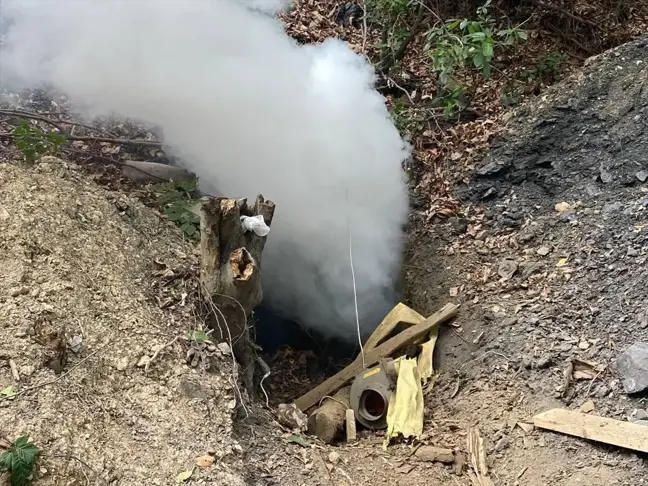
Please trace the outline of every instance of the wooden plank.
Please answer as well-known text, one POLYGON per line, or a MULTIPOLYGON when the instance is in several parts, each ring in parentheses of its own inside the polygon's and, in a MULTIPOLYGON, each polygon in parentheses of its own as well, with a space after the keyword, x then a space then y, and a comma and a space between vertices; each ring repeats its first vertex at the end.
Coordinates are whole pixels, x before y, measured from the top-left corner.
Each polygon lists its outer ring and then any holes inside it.
POLYGON ((318 404, 323 397, 329 396, 350 381, 365 368, 377 363, 383 358, 389 357, 399 349, 426 333, 431 329, 452 318, 457 314, 458 307, 453 304, 447 304, 443 308, 418 325, 408 328, 370 351, 364 353, 364 367, 361 357, 332 377, 328 379, 296 400, 295 403, 300 410, 305 411, 318 404))
POLYGON ((545 429, 625 448, 648 453, 648 427, 646 426, 579 412, 562 409, 554 409, 535 415, 533 421, 535 426, 545 429))
POLYGON ((416 325, 426 321, 424 317, 403 303, 398 303, 385 317, 364 344, 365 353, 379 345, 381 341, 393 331, 398 324, 402 323, 410 325, 416 325))
POLYGON ((354 411, 353 409, 346 409, 346 441, 350 443, 355 441, 357 437, 356 430, 356 421, 354 411))

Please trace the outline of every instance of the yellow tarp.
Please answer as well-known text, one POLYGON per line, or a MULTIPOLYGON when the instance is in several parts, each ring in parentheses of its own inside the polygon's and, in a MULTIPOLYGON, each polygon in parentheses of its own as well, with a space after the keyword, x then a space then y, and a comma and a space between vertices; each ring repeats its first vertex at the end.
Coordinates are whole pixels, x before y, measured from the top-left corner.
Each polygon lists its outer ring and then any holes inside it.
POLYGON ((430 333, 429 340, 421 345, 421 350, 418 359, 418 371, 423 384, 427 384, 434 374, 433 361, 433 355, 438 336, 438 327, 435 327, 430 333))
POLYGON ((396 363, 398 374, 396 389, 390 399, 387 415, 387 433, 383 446, 385 450, 391 439, 400 436, 404 438, 419 438, 423 431, 424 408, 422 387, 421 380, 416 359, 403 359, 396 363))

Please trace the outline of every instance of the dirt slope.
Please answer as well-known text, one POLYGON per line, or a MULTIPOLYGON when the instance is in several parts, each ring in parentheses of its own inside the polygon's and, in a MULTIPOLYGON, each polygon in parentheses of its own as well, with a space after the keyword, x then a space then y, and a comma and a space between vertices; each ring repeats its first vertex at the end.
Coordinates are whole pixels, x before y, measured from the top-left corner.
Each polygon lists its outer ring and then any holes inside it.
POLYGON ((217 458, 214 466, 193 473, 207 484, 243 484, 237 473, 243 468, 239 457, 240 447, 232 437, 233 391, 231 385, 231 358, 212 348, 204 354, 210 370, 185 365, 185 356, 191 344, 182 337, 200 324, 190 313, 193 286, 187 272, 195 262, 192 245, 140 203, 122 194, 108 192, 66 163, 51 158, 33 168, 0 161, 0 330, 0 389, 12 384, 20 395, 11 400, 0 399, 0 435, 10 440, 27 433, 44 453, 38 469, 39 485, 87 484, 150 485, 173 484, 177 473, 193 467, 196 457, 211 453, 217 458), (143 365, 159 347, 171 341, 145 369, 143 365), (16 381, 9 362, 15 363, 20 380, 16 381), (67 362, 60 371, 62 350, 67 353, 67 362))
POLYGON ((413 231, 405 274, 413 306, 430 311, 449 299, 463 304, 458 328, 446 330, 437 347, 442 374, 429 405, 432 425, 451 419, 459 425, 478 424, 487 436, 494 473, 502 484, 551 485, 600 484, 642 484, 647 470, 642 460, 634 453, 536 430, 528 435, 514 423, 530 420, 534 413, 554 407, 576 408, 593 399, 596 413, 624 420, 646 406, 642 399, 625 395, 615 367, 616 356, 633 342, 648 340, 648 314, 645 307, 648 245, 647 223, 648 133, 646 126, 648 103, 648 41, 645 37, 589 60, 584 70, 513 113, 507 122, 508 134, 496 141, 471 182, 456 189, 465 202, 464 215, 413 231), (592 360, 608 367, 593 380, 574 381, 563 393, 565 368, 575 358, 592 360))

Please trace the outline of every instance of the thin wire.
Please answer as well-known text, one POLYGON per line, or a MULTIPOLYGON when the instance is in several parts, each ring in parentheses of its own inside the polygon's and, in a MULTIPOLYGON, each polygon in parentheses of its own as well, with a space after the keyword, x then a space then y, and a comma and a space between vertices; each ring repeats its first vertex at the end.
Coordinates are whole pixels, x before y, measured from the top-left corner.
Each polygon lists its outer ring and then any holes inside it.
MULTIPOLYGON (((349 218, 349 211, 347 210, 347 221, 349 240, 349 253, 354 295, 354 302, 355 308, 356 322, 358 341, 360 348, 361 355, 362 359, 363 368, 367 367, 365 366, 365 359, 361 336, 359 318, 356 283, 353 261, 352 239, 350 223, 349 218)), ((348 193, 348 189, 345 189, 347 206, 347 209, 349 208, 348 193)))

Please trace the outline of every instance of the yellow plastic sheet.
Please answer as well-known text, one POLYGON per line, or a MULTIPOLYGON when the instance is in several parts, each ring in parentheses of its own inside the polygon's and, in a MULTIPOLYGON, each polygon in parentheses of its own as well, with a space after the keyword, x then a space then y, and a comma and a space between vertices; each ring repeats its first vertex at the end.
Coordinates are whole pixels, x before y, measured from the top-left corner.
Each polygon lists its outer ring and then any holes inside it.
POLYGON ((427 384, 434 374, 433 361, 433 355, 438 336, 438 327, 435 327, 430 333, 429 340, 421 345, 421 350, 418 359, 417 365, 420 377, 424 385, 427 384))
POLYGON ((424 408, 421 378, 418 370, 417 359, 401 359, 396 365, 398 376, 396 388, 390 399, 387 415, 387 433, 383 446, 385 450, 391 439, 400 436, 404 438, 419 438, 423 431, 424 408))

